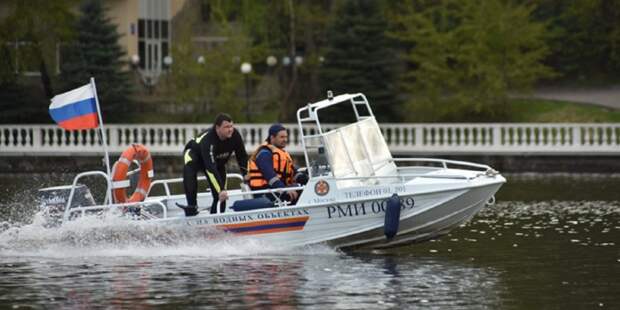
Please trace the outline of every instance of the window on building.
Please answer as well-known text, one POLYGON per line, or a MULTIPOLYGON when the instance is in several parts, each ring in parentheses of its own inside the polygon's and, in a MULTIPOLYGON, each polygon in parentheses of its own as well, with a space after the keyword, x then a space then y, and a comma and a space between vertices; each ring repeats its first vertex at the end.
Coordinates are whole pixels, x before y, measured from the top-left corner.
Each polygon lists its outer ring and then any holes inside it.
POLYGON ((140 0, 140 8, 138 24, 138 52, 140 59, 140 68, 147 71, 161 71, 163 63, 163 58, 170 54, 170 35, 171 31, 170 26, 170 0, 140 0))
POLYGON ((211 11, 211 7, 209 2, 207 1, 203 1, 201 4, 200 11, 201 9, 201 17, 203 22, 208 23, 210 19, 211 11))
MULTIPOLYGON (((19 41, 15 42, 10 42, 6 43, 8 54, 11 60, 15 74, 22 74, 28 76, 39 76, 40 72, 41 56, 32 42, 26 41, 19 41)), ((51 53, 44 55, 46 64, 50 73, 59 73, 59 63, 60 55, 59 46, 56 46, 56 49, 51 53)))

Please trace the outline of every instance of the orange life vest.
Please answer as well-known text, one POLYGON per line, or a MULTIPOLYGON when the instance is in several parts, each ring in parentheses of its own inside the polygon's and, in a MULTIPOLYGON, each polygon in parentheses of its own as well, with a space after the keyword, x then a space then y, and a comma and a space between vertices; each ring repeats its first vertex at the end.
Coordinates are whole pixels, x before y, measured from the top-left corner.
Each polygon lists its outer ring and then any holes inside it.
POLYGON ((266 180, 256 163, 256 158, 262 149, 267 149, 271 151, 272 155, 274 171, 278 177, 285 185, 289 185, 293 183, 293 161, 289 153, 273 145, 263 142, 252 155, 248 161, 249 180, 249 184, 252 189, 260 189, 269 187, 269 180, 266 180))

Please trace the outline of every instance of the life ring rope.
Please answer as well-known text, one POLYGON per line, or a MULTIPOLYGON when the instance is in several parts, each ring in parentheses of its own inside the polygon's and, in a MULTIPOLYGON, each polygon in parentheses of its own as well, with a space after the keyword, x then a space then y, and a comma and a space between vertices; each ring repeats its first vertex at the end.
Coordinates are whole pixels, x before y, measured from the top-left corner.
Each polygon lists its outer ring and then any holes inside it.
POLYGON ((135 202, 139 202, 144 200, 148 193, 152 179, 154 175, 152 158, 147 148, 141 144, 133 144, 123 152, 118 160, 114 165, 113 170, 112 186, 114 199, 116 203, 135 202), (138 185, 130 197, 127 197, 127 193, 126 188, 130 186, 130 182, 128 176, 129 168, 134 160, 140 165, 138 185))

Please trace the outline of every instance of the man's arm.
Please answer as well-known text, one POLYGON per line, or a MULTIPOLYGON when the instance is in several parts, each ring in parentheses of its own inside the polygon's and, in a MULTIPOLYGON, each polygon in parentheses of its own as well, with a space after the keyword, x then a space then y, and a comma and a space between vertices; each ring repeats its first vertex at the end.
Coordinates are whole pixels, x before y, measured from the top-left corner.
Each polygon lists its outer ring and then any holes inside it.
MULTIPOLYGON (((286 184, 280 180, 274 170, 273 165, 272 153, 270 151, 263 149, 259 153, 256 159, 256 162, 259 169, 268 183, 270 188, 282 188, 286 187, 286 184)), ((297 192, 294 191, 282 192, 282 199, 290 201, 295 201, 297 198, 297 192)))
POLYGON ((206 170, 209 181, 213 186, 217 193, 221 192, 223 187, 219 180, 223 180, 220 175, 218 171, 215 158, 216 158, 216 154, 214 154, 214 147, 213 142, 206 138, 201 140, 200 143, 201 150, 204 166, 206 170))
POLYGON ((240 169, 243 176, 247 175, 248 171, 247 170, 248 159, 248 155, 246 151, 244 143, 239 132, 235 129, 233 136, 235 140, 235 156, 240 169))
POLYGON ((275 172, 273 167, 273 163, 272 154, 270 151, 264 149, 259 152, 256 159, 256 163, 263 176, 268 183, 270 188, 278 188, 285 187, 285 185, 279 178, 275 172))

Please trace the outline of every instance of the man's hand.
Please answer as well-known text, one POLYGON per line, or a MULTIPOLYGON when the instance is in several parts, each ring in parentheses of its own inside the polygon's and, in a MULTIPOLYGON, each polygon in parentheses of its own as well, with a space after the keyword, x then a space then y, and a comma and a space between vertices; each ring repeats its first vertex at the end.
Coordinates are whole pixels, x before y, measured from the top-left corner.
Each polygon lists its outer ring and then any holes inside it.
POLYGON ((228 199, 228 195, 227 191, 221 191, 219 194, 219 201, 222 202, 228 199))
POLYGON ((297 191, 293 191, 295 190, 291 191, 288 191, 287 194, 289 197, 291 202, 296 201, 298 197, 298 195, 297 191))

